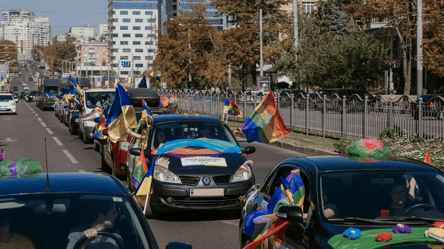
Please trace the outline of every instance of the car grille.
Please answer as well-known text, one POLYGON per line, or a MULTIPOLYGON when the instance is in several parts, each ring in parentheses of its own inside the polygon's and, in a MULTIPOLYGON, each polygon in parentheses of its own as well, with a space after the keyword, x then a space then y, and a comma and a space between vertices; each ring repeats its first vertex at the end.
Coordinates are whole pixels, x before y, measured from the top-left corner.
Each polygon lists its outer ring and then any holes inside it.
POLYGON ((221 176, 213 177, 213 181, 217 184, 220 185, 218 184, 223 184, 230 183, 231 177, 231 175, 224 175, 226 176, 221 176))
POLYGON ((240 205, 240 201, 237 195, 232 197, 212 198, 196 199, 187 197, 181 198, 179 197, 173 198, 172 205, 186 207, 218 207, 229 206, 240 205))
POLYGON ((197 185, 199 182, 200 178, 195 176, 179 176, 180 179, 183 185, 197 185))

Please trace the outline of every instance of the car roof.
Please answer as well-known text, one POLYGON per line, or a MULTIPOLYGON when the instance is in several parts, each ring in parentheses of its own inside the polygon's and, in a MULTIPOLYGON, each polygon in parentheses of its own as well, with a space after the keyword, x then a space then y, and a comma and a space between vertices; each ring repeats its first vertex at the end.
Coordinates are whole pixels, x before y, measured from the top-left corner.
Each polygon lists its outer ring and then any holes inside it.
POLYGON ((195 121, 216 122, 221 122, 221 119, 217 117, 210 116, 204 115, 199 115, 197 116, 189 114, 176 114, 172 115, 162 115, 154 116, 153 119, 154 124, 166 122, 171 122, 184 121, 188 122, 191 121, 195 121))
POLYGON ((320 172, 335 171, 365 170, 373 169, 384 170, 417 170, 433 172, 437 172, 437 169, 427 164, 411 159, 399 157, 390 157, 386 160, 367 162, 362 162, 353 160, 344 155, 339 155, 335 156, 327 156, 309 157, 297 159, 287 159, 281 163, 289 163, 302 164, 306 166, 316 170, 320 172))
POLYGON ((43 173, 35 177, 29 178, 3 179, 5 180, 0 180, 0 196, 6 196, 22 194, 29 194, 48 193, 52 194, 59 193, 69 193, 102 194, 110 194, 121 195, 125 193, 122 188, 118 185, 114 179, 109 176, 100 175, 92 173, 49 173, 48 175, 50 190, 46 192, 47 182, 47 173, 43 173))
POLYGON ((86 93, 93 92, 115 92, 116 88, 108 88, 106 89, 93 89, 85 90, 86 93))

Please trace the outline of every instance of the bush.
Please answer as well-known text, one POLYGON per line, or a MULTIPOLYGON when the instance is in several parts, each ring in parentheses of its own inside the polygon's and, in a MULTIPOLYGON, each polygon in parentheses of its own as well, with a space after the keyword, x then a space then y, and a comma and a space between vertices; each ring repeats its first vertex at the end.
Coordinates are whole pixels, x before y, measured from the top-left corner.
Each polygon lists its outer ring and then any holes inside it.
POLYGON ((354 139, 347 137, 342 137, 338 142, 333 144, 335 148, 336 152, 337 152, 341 154, 345 154, 345 153, 347 149, 354 140, 354 139))
POLYGON ((387 139, 397 139, 398 137, 398 132, 394 129, 390 129, 392 128, 387 127, 380 133, 379 138, 380 141, 383 141, 387 139))

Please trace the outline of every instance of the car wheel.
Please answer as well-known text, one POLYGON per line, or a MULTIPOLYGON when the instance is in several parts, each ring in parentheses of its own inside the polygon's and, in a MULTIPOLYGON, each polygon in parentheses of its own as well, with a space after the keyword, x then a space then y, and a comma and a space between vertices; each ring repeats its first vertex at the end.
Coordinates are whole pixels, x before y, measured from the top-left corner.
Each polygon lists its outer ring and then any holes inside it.
POLYGON ((67 128, 69 128, 69 132, 72 136, 73 134, 72 130, 71 125, 67 128))
POLYGON ((81 133, 83 134, 82 139, 82 140, 84 144, 88 144, 89 142, 87 136, 86 138, 86 133, 81 133))
POLYGON ((80 130, 79 128, 79 134, 78 135, 79 139, 83 140, 83 135, 81 131, 80 130))

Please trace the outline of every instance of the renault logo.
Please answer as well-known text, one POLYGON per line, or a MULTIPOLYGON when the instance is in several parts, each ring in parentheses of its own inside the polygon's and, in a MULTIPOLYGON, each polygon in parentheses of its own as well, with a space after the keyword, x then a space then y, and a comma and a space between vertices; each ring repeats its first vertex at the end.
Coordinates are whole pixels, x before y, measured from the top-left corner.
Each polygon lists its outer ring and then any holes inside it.
POLYGON ((206 176, 205 175, 202 179, 202 181, 206 187, 207 186, 210 185, 211 180, 210 177, 206 176))

